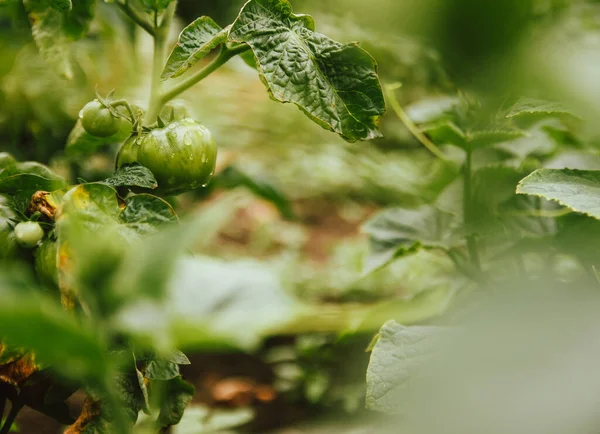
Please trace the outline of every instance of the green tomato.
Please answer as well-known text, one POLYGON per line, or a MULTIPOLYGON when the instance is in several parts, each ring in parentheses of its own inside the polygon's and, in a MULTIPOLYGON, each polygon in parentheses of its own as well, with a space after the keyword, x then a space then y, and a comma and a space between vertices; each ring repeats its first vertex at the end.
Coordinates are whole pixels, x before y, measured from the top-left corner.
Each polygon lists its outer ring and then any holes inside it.
POLYGON ((17 243, 21 246, 25 248, 31 248, 35 247, 38 243, 44 237, 44 232, 42 228, 39 223, 30 221, 28 222, 22 222, 16 225, 14 229, 14 232, 17 243))
POLYGON ((80 113, 81 122, 84 129, 90 134, 99 137, 106 137, 111 136, 117 133, 121 125, 120 119, 112 114, 109 109, 96 99, 86 104, 80 113))
POLYGON ((137 135, 132 135, 124 142, 119 151, 117 157, 117 169, 125 164, 129 164, 137 162, 137 156, 139 148, 138 137, 137 135))
POLYGON ((2 196, 0 196, 0 259, 4 260, 9 259, 15 256, 18 250, 14 233, 10 224, 11 219, 15 218, 15 214, 6 204, 6 199, 2 196))
POLYGON ((136 143, 130 139, 125 142, 117 159, 117 168, 127 163, 137 162, 151 170, 158 183, 158 192, 164 194, 176 194, 206 185, 214 173, 217 154, 217 146, 209 130, 192 119, 186 118, 169 124, 163 128, 156 128, 138 139, 136 143))

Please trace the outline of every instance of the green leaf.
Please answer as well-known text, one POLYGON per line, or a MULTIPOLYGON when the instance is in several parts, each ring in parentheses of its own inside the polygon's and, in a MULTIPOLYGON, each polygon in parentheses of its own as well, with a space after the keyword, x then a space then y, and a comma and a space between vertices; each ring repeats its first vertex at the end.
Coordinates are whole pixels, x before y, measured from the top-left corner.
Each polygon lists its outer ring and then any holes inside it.
POLYGON ((159 360, 155 360, 148 362, 144 371, 144 377, 153 380, 170 380, 176 377, 180 376, 179 366, 175 363, 167 361, 159 360))
POLYGON ((72 4, 71 0, 47 0, 47 3, 52 7, 58 11, 62 12, 66 11, 71 10, 73 5, 72 4))
POLYGON ((545 118, 579 118, 574 113, 566 108, 561 103, 528 98, 520 98, 506 115, 507 118, 512 119, 524 125, 529 125, 545 118))
POLYGON ((158 418, 157 423, 162 429, 179 423, 187 406, 191 401, 195 392, 194 386, 187 382, 180 376, 178 376, 164 383, 163 392, 164 393, 158 418))
POLYGON ((453 113, 456 108, 461 105, 461 99, 455 96, 443 95, 420 100, 406 107, 406 112, 410 119, 417 124, 422 124, 436 122, 453 113))
POLYGON ((410 382, 416 375, 425 357, 429 354, 433 343, 440 332, 440 328, 428 326, 417 326, 405 327, 393 321, 388 321, 380 330, 379 337, 372 351, 367 371, 367 386, 366 405, 369 409, 383 412, 396 413, 405 395, 410 393, 410 382))
POLYGON ((41 291, 29 282, 23 287, 5 275, 0 273, 0 296, 3 300, 0 304, 0 339, 11 345, 32 350, 36 356, 36 361, 52 368, 64 377, 88 382, 92 385, 104 385, 109 368, 105 353, 105 346, 101 338, 91 330, 86 322, 72 316, 51 298, 41 295, 41 291))
POLYGON ((284 218, 291 219, 296 218, 291 204, 284 194, 273 186, 265 181, 260 180, 249 176, 233 166, 230 166, 220 173, 213 182, 216 186, 229 189, 243 186, 247 188, 254 194, 274 204, 284 218))
POLYGON ((429 137, 434 142, 441 145, 446 144, 452 144, 459 147, 464 148, 466 143, 466 134, 455 124, 451 121, 447 120, 443 120, 422 126, 421 131, 429 137))
POLYGON ((169 56, 161 76, 162 80, 178 77, 198 62, 214 49, 218 46, 226 42, 229 28, 223 29, 209 17, 204 16, 197 19, 182 30, 177 43, 169 56))
POLYGON ((549 200, 554 201, 575 211, 583 213, 600 220, 600 171, 594 171, 563 169, 539 169, 520 181, 517 187, 517 193, 537 196, 549 200))
POLYGON ((291 6, 287 0, 249 0, 233 24, 229 34, 229 41, 248 44, 254 53, 261 79, 265 84, 271 97, 276 101, 294 103, 310 118, 322 127, 338 133, 347 141, 364 140, 381 137, 378 127, 379 119, 385 111, 385 104, 377 73, 376 61, 356 43, 342 44, 314 31, 314 22, 311 16, 293 14, 291 6))
POLYGON ((250 422, 254 419, 254 412, 251 408, 223 409, 219 409, 201 405, 193 405, 186 410, 180 423, 173 430, 173 434, 188 434, 211 433, 230 433, 234 429, 250 422))
POLYGON ((73 78, 73 68, 70 56, 70 43, 75 40, 81 38, 87 31, 94 14, 95 0, 78 0, 70 10, 58 10, 55 6, 59 4, 64 5, 64 1, 53 1, 51 5, 45 0, 24 0, 24 4, 32 24, 32 34, 37 46, 45 60, 61 75, 68 79, 73 78))
POLYGON ((453 214, 447 213, 429 205, 425 205, 414 209, 400 208, 387 209, 379 213, 366 223, 362 230, 369 236, 371 249, 365 268, 365 272, 371 272, 384 266, 394 259, 416 252, 419 248, 432 249, 450 249, 459 243, 460 239, 458 232, 459 223, 453 214))
POLYGON ((152 173, 149 169, 139 164, 135 163, 125 165, 120 168, 109 178, 101 182, 115 188, 120 187, 137 187, 147 189, 154 189, 158 187, 157 182, 152 173))

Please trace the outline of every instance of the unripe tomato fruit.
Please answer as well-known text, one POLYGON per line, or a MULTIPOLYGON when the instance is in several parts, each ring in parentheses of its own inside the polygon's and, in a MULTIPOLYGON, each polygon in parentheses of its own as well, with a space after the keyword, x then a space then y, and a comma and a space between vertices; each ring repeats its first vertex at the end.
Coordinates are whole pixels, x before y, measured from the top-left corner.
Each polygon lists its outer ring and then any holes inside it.
POLYGON ((28 222, 21 222, 16 225, 14 229, 14 232, 17 243, 21 246, 27 248, 32 248, 36 246, 39 241, 43 238, 44 232, 42 228, 39 223, 30 221, 28 222))
POLYGON ((211 178, 215 169, 217 153, 217 146, 210 132, 207 128, 191 119, 188 118, 172 122, 163 128, 157 128, 138 138, 132 137, 126 141, 121 149, 117 158, 117 169, 124 164, 137 162, 151 170, 158 183, 158 192, 165 194, 174 194, 204 186, 211 178))
POLYGON ((83 108, 80 113, 81 122, 84 129, 90 134, 99 137, 106 137, 111 136, 117 133, 121 124, 121 120, 117 117, 113 116, 109 109, 96 99, 86 104, 83 108))

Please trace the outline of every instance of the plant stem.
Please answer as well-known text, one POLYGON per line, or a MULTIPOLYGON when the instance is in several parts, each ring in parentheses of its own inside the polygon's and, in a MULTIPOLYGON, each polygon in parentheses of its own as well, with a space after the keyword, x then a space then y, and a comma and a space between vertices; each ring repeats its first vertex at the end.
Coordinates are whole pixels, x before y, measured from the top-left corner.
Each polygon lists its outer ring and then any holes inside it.
POLYGON ((4 396, 0 396, 0 426, 2 426, 2 421, 4 414, 7 398, 4 396))
POLYGON ((146 115, 144 120, 146 124, 154 123, 162 107, 161 96, 161 74, 166 57, 166 44, 172 19, 174 15, 176 6, 176 1, 170 3, 168 8, 165 10, 162 23, 158 24, 158 19, 155 15, 154 40, 154 48, 153 57, 152 76, 150 94, 150 98, 146 115))
POLYGON ((199 82, 223 65, 233 57, 250 49, 250 47, 246 45, 240 45, 229 49, 224 46, 218 56, 212 61, 204 67, 188 78, 180 82, 163 94, 160 100, 161 104, 164 104, 199 82))
POLYGON ((24 404, 14 401, 11 406, 11 408, 2 428, 0 431, 0 434, 6 434, 10 433, 11 428, 19 412, 22 408, 24 404))
POLYGON ((464 224, 467 231, 467 237, 466 237, 469 256, 472 264, 477 270, 481 270, 481 265, 478 252, 477 240, 475 235, 471 233, 472 227, 472 203, 473 199, 472 188, 472 151, 468 149, 464 169, 464 180, 463 203, 463 214, 464 224))
POLYGON ((110 103, 111 108, 112 107, 117 107, 121 106, 125 108, 129 114, 131 123, 135 123, 135 116, 131 107, 127 100, 123 99, 119 100, 117 100, 110 103))
POLYGON ((128 0, 125 0, 125 3, 117 2, 117 4, 124 13, 133 21, 139 26, 145 30, 149 34, 154 36, 155 31, 152 25, 146 19, 130 6, 128 0))
POLYGON ((393 92, 398 86, 385 86, 385 93, 392 109, 398 117, 414 137, 418 139, 420 143, 434 155, 444 161, 448 161, 445 156, 434 143, 425 136, 410 118, 400 104, 393 92))

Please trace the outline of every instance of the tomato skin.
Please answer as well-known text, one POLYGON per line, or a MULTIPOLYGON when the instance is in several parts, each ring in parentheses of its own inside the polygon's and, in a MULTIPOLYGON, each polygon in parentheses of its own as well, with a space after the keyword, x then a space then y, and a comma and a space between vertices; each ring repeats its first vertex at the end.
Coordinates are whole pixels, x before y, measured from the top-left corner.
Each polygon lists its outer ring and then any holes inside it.
POLYGON ((35 247, 38 243, 44 237, 44 232, 42 228, 38 222, 21 222, 16 225, 14 229, 14 233, 17 243, 22 247, 27 248, 31 248, 35 247))
POLYGON ((120 119, 114 116, 109 109, 96 99, 86 104, 83 108, 80 113, 81 122, 83 127, 88 133, 97 137, 108 137, 117 133, 121 125, 120 119))
POLYGON ((217 151, 217 146, 210 132, 207 128, 191 119, 188 118, 172 122, 163 128, 156 128, 140 138, 137 146, 127 141, 124 145, 117 161, 117 167, 135 161, 151 170, 158 183, 158 192, 164 194, 174 194, 204 186, 211 178, 215 170, 217 151))
POLYGON ((119 150, 117 157, 116 164, 116 169, 120 168, 123 164, 129 164, 137 162, 137 156, 139 148, 138 137, 137 135, 132 135, 124 142, 119 150))

